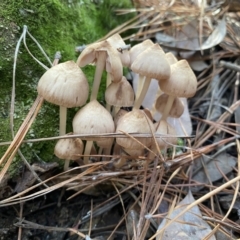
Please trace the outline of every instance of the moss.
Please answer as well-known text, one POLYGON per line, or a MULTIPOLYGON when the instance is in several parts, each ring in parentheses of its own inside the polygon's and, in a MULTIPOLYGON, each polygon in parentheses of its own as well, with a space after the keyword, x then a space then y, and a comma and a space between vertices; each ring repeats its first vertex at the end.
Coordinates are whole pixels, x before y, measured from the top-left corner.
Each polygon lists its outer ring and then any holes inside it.
MULTIPOLYGON (((1 78, 0 97, 0 119, 1 123, 0 138, 1 141, 11 141, 9 117, 11 95, 13 58, 16 44, 20 36, 24 25, 28 26, 29 32, 36 38, 50 58, 52 59, 56 51, 61 51, 62 57, 61 61, 65 61, 71 59, 76 60, 77 56, 75 49, 76 46, 93 42, 105 35, 113 28, 127 20, 131 16, 121 16, 117 17, 113 11, 118 8, 128 7, 131 5, 130 0, 125 0, 121 1, 115 0, 101 1, 79 0, 44 0, 40 1, 32 0, 4 0, 0 2, 0 74, 1 78)), ((39 79, 45 70, 29 56, 22 43, 21 45, 17 63, 16 84, 16 92, 14 122, 15 133, 23 121, 37 96, 36 87, 39 79)), ((58 135, 58 107, 52 105, 45 102, 33 125, 26 138, 40 138, 58 135)), ((38 143, 22 145, 21 150, 29 162, 34 161, 36 154, 45 161, 50 161, 54 158, 53 153, 54 142, 40 142, 38 143)), ((48 63, 33 41, 27 36, 27 44, 31 52, 41 61, 47 65, 48 63)), ((91 66, 83 69, 91 83, 94 71, 91 66)), ((71 118, 76 110, 76 108, 69 112, 68 125, 67 129, 71 132, 71 118)), ((0 148, 0 157, 5 152, 6 146, 0 148)), ((14 166, 18 165, 19 158, 16 158, 14 166)), ((104 99, 102 94, 99 99, 104 99)))

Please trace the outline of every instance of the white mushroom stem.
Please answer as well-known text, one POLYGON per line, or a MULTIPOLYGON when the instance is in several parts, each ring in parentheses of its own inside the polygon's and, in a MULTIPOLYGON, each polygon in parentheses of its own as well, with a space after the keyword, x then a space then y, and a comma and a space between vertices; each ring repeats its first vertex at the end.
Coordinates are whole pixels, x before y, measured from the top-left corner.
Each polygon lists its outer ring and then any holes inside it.
POLYGON ((138 99, 142 90, 145 78, 145 76, 139 74, 138 81, 137 82, 137 86, 136 97, 135 95, 136 99, 138 99))
POLYGON ((89 156, 90 156, 93 144, 93 141, 86 141, 85 149, 84 154, 84 164, 88 164, 89 162, 89 156))
POLYGON ((158 89, 158 90, 155 96, 155 100, 153 104, 151 109, 150 110, 151 113, 154 119, 154 117, 157 111, 155 107, 155 104, 159 96, 163 93, 161 89, 160 88, 159 86, 158 89))
POLYGON ((120 109, 120 107, 116 106, 114 106, 112 116, 115 117, 115 116, 120 109))
POLYGON ((151 80, 151 78, 145 78, 145 80, 143 84, 142 89, 139 96, 137 98, 134 103, 134 107, 132 108, 136 109, 139 109, 142 104, 143 101, 145 97, 149 87, 151 80))
MULTIPOLYGON (((60 121, 59 126, 60 124, 59 129, 59 135, 62 136, 66 134, 66 129, 67 113, 67 108, 62 106, 60 106, 60 121)), ((69 162, 70 162, 69 160, 65 160, 64 165, 64 171, 67 171, 69 166, 69 162)))
MULTIPOLYGON (((111 77, 110 73, 107 73, 106 87, 107 90, 107 88, 111 83, 111 77)), ((106 107, 107 111, 111 113, 111 105, 107 103, 106 102, 106 107)))
POLYGON ((102 74, 106 64, 107 53, 104 51, 99 51, 98 53, 99 55, 97 59, 96 68, 95 72, 93 85, 92 88, 92 92, 91 94, 90 101, 98 99, 97 98, 97 97, 101 80, 102 74))
POLYGON ((169 95, 168 98, 167 103, 164 109, 164 111, 162 115, 161 120, 166 120, 172 107, 175 97, 176 96, 173 96, 169 95))
POLYGON ((67 112, 67 108, 62 106, 60 106, 60 118, 59 135, 61 136, 66 134, 66 126, 67 112))

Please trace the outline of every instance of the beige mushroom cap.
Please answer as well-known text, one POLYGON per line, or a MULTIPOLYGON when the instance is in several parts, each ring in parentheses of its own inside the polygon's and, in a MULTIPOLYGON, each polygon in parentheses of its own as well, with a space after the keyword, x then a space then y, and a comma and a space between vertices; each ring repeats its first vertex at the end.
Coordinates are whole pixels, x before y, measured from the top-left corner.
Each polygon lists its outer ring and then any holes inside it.
POLYGON ((177 62, 178 60, 174 55, 172 52, 169 52, 165 54, 165 56, 170 65, 171 65, 177 62))
MULTIPOLYGON (((123 116, 122 116, 118 122, 117 128, 116 131, 118 133, 122 131, 128 133, 147 133, 151 134, 153 130, 154 133, 154 128, 153 124, 142 110, 137 109, 127 113, 123 116)), ((138 142, 130 138, 122 138, 118 137, 120 138, 116 138, 116 142, 121 146, 127 149, 136 149, 143 148, 138 142)), ((151 143, 152 142, 152 138, 139 138, 135 138, 142 143, 144 145, 148 147, 151 143)))
MULTIPOLYGON (((173 102, 171 109, 168 115, 169 117, 178 118, 183 114, 184 110, 184 106, 180 99, 176 97, 173 102)), ((155 109, 161 113, 163 113, 168 100, 169 95, 165 94, 160 95, 157 99, 156 103, 155 104, 155 109)))
POLYGON ((169 79, 165 81, 160 81, 159 84, 162 91, 167 94, 173 96, 180 97, 184 97, 188 98, 194 96, 196 92, 197 88, 197 81, 196 77, 191 68, 186 60, 181 60, 176 63, 171 65, 171 75, 169 79))
POLYGON ((170 76, 170 65, 167 60, 166 60, 164 51, 162 49, 159 45, 160 44, 154 44, 148 48, 140 54, 137 57, 133 62, 131 66, 131 68, 134 72, 146 77, 150 78, 154 78, 160 81, 163 80, 167 80, 170 76))
POLYGON ((138 44, 137 44, 131 48, 129 52, 130 54, 130 63, 132 64, 139 54, 146 50, 149 47, 154 45, 154 43, 150 40, 148 39, 144 41, 138 44))
MULTIPOLYGON (((94 134, 113 133, 115 130, 114 123, 111 114, 100 104, 95 100, 93 100, 87 104, 77 112, 73 120, 73 129, 74 133, 79 134, 94 134)), ((94 140, 99 140, 99 138, 94 138, 91 140, 96 141, 94 140)))
MULTIPOLYGON (((113 47, 117 49, 125 46, 126 45, 121 36, 117 33, 113 35, 106 40, 113 46, 113 47)), ((124 66, 128 67, 130 64, 130 55, 128 50, 124 50, 123 52, 118 51, 118 54, 122 62, 123 66, 124 66)))
POLYGON ((80 155, 81 155, 83 151, 83 144, 81 139, 77 138, 73 139, 74 138, 71 138, 67 139, 60 139, 55 146, 54 151, 54 153, 58 158, 68 160, 76 160, 80 158, 79 154, 80 155))
POLYGON ((130 84, 126 79, 124 76, 123 76, 121 81, 116 83, 112 82, 107 88, 105 92, 105 99, 108 104, 111 105, 119 107, 128 107, 133 106, 134 100, 134 93, 133 89, 130 84))
MULTIPOLYGON (((176 136, 176 132, 174 128, 165 120, 160 120, 159 124, 156 130, 156 134, 161 134, 165 136, 169 135, 176 136)), ((172 144, 176 145, 177 143, 177 137, 165 137, 161 138, 156 138, 157 143, 160 149, 169 148, 167 147, 172 147, 171 143, 172 144)))
POLYGON ((106 52, 107 54, 106 63, 105 67, 107 72, 111 75, 111 80, 115 82, 121 81, 122 75, 123 77, 123 72, 122 63, 118 53, 117 49, 112 46, 107 40, 91 44, 86 47, 79 56, 77 62, 78 66, 83 67, 89 64, 94 63, 96 62, 98 57, 101 52, 106 52))
POLYGON ((40 79, 38 85, 37 90, 40 95, 49 102, 58 105, 63 106, 68 108, 81 106, 85 104, 87 100, 89 92, 89 87, 87 79, 82 71, 75 62, 71 61, 66 61, 68 62, 61 63, 55 66, 46 71, 40 79))

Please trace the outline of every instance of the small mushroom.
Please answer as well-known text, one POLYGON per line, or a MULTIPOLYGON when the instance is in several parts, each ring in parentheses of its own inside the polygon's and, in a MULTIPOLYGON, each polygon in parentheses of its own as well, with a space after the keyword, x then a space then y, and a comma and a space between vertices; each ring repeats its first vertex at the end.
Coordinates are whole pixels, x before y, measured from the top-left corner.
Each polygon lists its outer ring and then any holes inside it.
MULTIPOLYGON (((95 100, 93 100, 87 104, 77 112, 73 120, 73 129, 74 133, 79 134, 96 134, 113 133, 115 130, 114 123, 111 114, 100 104, 95 100)), ((84 155, 90 155, 90 152, 92 147, 93 141, 99 141, 99 138, 94 138, 94 137, 86 143, 84 155)), ((89 156, 85 156, 84 159, 84 163, 87 164, 89 160, 89 156)))
POLYGON ((114 112, 117 113, 121 106, 122 107, 129 107, 133 106, 134 102, 134 93, 133 89, 130 84, 126 79, 124 76, 123 76, 121 81, 116 83, 114 82, 111 83, 107 88, 105 92, 105 99, 108 104, 114 106, 114 112))
POLYGON ((169 79, 165 81, 160 81, 159 83, 161 90, 165 93, 169 95, 167 103, 161 119, 164 120, 167 118, 175 97, 183 97, 187 98, 191 97, 196 93, 197 87, 197 81, 196 77, 191 68, 186 60, 181 60, 171 65, 171 75, 169 79))
MULTIPOLYGON (((178 118, 183 114, 184 110, 184 106, 180 99, 177 97, 175 97, 171 108, 168 115, 169 117, 178 118)), ((163 94, 159 96, 155 104, 155 108, 158 112, 163 113, 167 103, 168 99, 169 96, 167 94, 163 93, 163 94)))
MULTIPOLYGON (((152 134, 150 133, 155 132, 153 124, 148 117, 144 112, 144 111, 138 109, 134 109, 133 111, 127 113, 123 116, 121 118, 118 122, 118 124, 116 130, 117 133, 121 132, 132 133, 147 133, 152 134)), ((147 147, 151 145, 152 142, 152 138, 144 137, 138 138, 137 136, 135 140, 130 137, 126 138, 116 137, 116 142, 125 149, 144 149, 144 147, 136 141, 137 140, 147 147)))
POLYGON ((58 140, 57 144, 56 144, 54 149, 54 153, 58 158, 68 160, 76 160, 80 158, 79 154, 80 155, 81 155, 83 151, 83 144, 81 139, 77 138, 69 138, 65 139, 62 139, 58 140))

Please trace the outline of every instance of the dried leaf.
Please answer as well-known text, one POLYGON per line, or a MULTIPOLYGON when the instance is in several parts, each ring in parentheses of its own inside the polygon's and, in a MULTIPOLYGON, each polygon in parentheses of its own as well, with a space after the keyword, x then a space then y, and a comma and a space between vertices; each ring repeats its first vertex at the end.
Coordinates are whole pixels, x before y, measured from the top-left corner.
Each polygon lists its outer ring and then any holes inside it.
MULTIPOLYGON (((202 219, 202 216, 198 206, 194 206, 193 208, 178 218, 178 220, 165 229, 162 235, 160 233, 156 239, 159 240, 201 240, 208 235, 211 231, 211 229, 207 222, 202 219)), ((181 212, 190 204, 195 201, 190 190, 187 195, 175 208, 170 214, 167 218, 165 218, 159 226, 157 230, 161 230, 166 224, 170 220, 174 218, 181 212)), ((208 240, 216 240, 215 236, 211 236, 208 240)))
MULTIPOLYGON (((208 179, 210 179, 212 183, 222 178, 222 173, 226 174, 232 171, 233 167, 237 166, 236 165, 237 159, 234 157, 230 155, 225 153, 220 153, 216 158, 212 159, 206 156, 202 156, 201 158, 195 160, 194 165, 193 171, 193 175, 192 179, 198 182, 202 183, 209 184, 208 179), (207 172, 208 176, 206 176, 206 174, 202 167, 202 164, 201 159, 205 165, 205 168, 207 172)), ((195 186, 190 189, 194 192, 199 191, 204 186, 195 186)))
POLYGON ((180 52, 180 54, 183 58, 187 58, 194 54, 196 52, 194 51, 199 51, 209 49, 221 43, 226 35, 227 30, 226 29, 226 23, 225 18, 220 19, 222 20, 218 20, 216 26, 212 26, 214 30, 209 35, 207 38, 206 35, 209 33, 204 33, 205 37, 204 35, 202 38, 202 45, 200 45, 198 27, 199 29, 199 23, 197 19, 183 26, 183 28, 176 33, 176 37, 174 39, 173 37, 163 33, 157 33, 155 36, 158 42, 162 45, 168 47, 175 47, 184 50, 189 50, 180 52))

